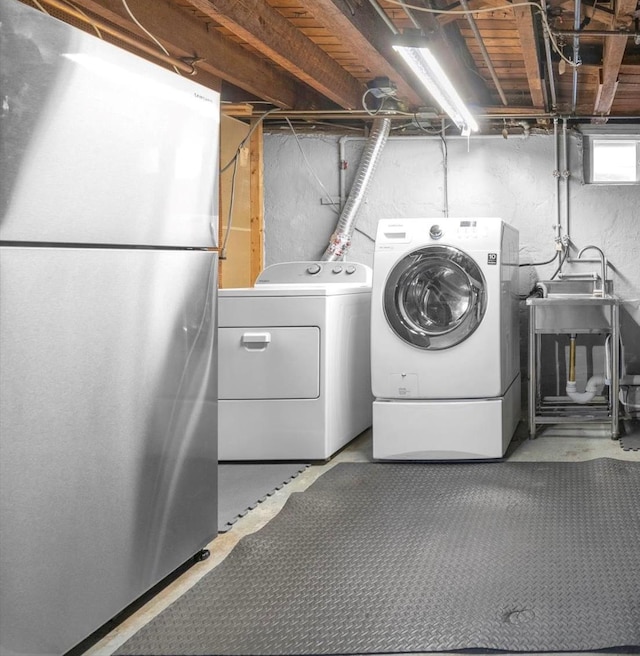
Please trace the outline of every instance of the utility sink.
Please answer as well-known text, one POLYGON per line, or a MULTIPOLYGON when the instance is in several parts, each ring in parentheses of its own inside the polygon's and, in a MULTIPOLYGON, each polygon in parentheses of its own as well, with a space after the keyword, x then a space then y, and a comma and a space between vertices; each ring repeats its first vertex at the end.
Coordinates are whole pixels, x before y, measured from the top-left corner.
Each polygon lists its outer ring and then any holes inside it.
POLYGON ((611 332, 614 316, 613 307, 619 303, 619 299, 613 295, 611 281, 607 281, 606 294, 599 293, 599 281, 589 280, 554 280, 540 282, 539 287, 543 292, 544 296, 530 296, 525 303, 532 308, 533 327, 536 332, 553 333, 596 333, 611 332), (598 292, 594 293, 594 287, 598 292))

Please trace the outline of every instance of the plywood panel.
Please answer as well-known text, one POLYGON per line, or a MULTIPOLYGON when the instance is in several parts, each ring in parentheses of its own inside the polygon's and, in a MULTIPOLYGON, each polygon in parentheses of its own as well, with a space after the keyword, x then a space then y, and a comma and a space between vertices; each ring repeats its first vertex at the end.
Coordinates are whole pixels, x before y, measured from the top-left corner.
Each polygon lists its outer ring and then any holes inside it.
MULTIPOLYGON (((233 165, 220 175, 220 219, 221 223, 220 236, 221 245, 227 244, 224 250, 224 259, 220 259, 220 288, 252 286, 251 271, 251 247, 250 154, 249 147, 247 144, 238 155, 231 221, 229 231, 229 209, 231 204, 233 169, 233 165)), ((240 143, 249 134, 249 126, 242 121, 223 115, 221 119, 221 161, 223 166, 232 160, 240 143)))

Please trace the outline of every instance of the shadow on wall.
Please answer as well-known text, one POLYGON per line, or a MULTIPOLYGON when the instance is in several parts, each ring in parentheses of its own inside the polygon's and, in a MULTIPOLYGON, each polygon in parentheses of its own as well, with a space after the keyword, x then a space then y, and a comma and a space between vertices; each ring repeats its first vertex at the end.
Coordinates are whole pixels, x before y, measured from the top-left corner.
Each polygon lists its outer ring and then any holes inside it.
POLYGON ((640 374, 640 327, 637 322, 624 305, 620 308, 620 322, 622 339, 624 346, 625 356, 624 365, 626 369, 626 373, 631 375, 640 374))

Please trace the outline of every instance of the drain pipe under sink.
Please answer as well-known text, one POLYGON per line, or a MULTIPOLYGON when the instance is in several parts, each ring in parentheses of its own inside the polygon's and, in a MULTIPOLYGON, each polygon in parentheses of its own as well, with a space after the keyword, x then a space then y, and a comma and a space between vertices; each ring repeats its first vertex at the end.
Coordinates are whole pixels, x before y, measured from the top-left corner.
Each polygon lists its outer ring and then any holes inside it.
POLYGON ((576 384, 575 361, 576 335, 571 333, 570 338, 569 367, 569 374, 566 386, 566 393, 572 400, 580 404, 585 404, 590 402, 595 396, 598 391, 604 386, 606 381, 604 376, 600 375, 592 376, 587 383, 584 392, 578 392, 576 384))

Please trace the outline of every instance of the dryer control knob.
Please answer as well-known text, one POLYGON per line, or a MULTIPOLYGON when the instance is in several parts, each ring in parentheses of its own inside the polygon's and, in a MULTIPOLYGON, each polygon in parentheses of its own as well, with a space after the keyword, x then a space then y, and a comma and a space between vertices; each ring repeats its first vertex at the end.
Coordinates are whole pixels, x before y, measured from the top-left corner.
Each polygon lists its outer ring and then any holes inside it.
POLYGON ((435 224, 431 226, 429 233, 432 239, 439 239, 443 236, 443 232, 440 226, 436 224, 435 224))
POLYGON ((352 265, 348 266, 347 266, 345 270, 346 274, 350 275, 356 272, 356 267, 352 265))
POLYGON ((314 275, 318 274, 321 270, 321 266, 318 264, 311 264, 307 269, 307 273, 314 275))

